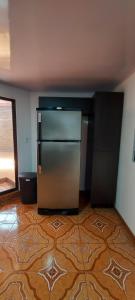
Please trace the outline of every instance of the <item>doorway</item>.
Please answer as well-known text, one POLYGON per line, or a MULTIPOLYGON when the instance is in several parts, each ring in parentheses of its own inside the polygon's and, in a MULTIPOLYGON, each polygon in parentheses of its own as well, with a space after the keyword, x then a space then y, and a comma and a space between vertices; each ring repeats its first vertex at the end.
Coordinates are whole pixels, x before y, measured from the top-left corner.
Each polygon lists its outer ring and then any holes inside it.
POLYGON ((8 193, 17 189, 18 187, 18 182, 17 151, 17 145, 16 124, 16 113, 15 100, 0 97, 0 195, 3 194, 8 193))

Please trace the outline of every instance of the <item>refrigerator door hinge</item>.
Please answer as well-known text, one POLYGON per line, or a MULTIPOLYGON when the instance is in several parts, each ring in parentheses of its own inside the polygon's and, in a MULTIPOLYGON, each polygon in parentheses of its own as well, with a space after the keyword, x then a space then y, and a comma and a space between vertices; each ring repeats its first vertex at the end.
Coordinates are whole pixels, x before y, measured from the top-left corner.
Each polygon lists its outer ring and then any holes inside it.
POLYGON ((38 112, 38 123, 41 123, 42 119, 41 121, 41 112, 38 112))

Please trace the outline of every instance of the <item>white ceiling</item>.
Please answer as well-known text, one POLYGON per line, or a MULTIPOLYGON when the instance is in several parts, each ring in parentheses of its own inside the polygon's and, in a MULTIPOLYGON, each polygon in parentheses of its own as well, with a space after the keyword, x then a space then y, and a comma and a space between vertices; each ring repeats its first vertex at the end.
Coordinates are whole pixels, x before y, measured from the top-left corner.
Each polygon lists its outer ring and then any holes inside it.
MULTIPOLYGON (((115 85, 135 70, 135 0, 36 0, 25 0, 21 1, 15 0, 9 0, 9 13, 10 35, 11 46, 10 53, 10 64, 9 69, 4 69, 1 65, 0 70, 0 81, 8 82, 14 85, 27 88, 33 90, 63 90, 98 89, 115 85)), ((4 19, 0 24, 0 31, 3 30, 4 19)), ((5 14, 1 11, 0 16, 5 14)), ((7 22, 4 29, 6 30, 7 22)))

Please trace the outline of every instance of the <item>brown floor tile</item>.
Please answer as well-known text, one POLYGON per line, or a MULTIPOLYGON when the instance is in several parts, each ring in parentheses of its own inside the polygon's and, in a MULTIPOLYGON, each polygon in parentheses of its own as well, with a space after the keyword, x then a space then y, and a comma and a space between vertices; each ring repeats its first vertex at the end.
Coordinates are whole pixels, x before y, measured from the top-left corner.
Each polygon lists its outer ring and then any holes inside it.
POLYGON ((82 254, 84 266, 84 269, 87 271, 91 271, 93 268, 95 264, 96 260, 98 260, 102 254, 105 250, 106 249, 106 245, 104 244, 99 244, 101 243, 96 244, 90 243, 92 244, 88 243, 86 244, 82 243, 80 246, 80 250, 82 254))
POLYGON ((22 212, 20 213, 19 211, 18 215, 17 222, 22 225, 29 224, 27 225, 32 224, 39 224, 44 221, 46 221, 44 220, 48 217, 47 216, 43 216, 39 215, 38 214, 36 210, 32 211, 34 210, 28 210, 30 211, 25 211, 23 214, 22 212))
POLYGON ((29 222, 29 223, 34 224, 40 224, 40 223, 45 221, 45 220, 49 217, 44 215, 44 216, 38 214, 37 210, 32 210, 27 212, 26 211, 25 215, 27 218, 29 222))
POLYGON ((77 215, 66 216, 68 217, 66 218, 69 218, 72 222, 72 223, 76 224, 80 224, 83 223, 83 222, 85 219, 93 214, 93 210, 91 209, 87 210, 82 210, 81 212, 81 209, 77 215))
POLYGON ((92 273, 86 274, 86 279, 89 299, 100 300, 98 299, 115 300, 134 300, 135 290, 134 284, 133 283, 135 279, 135 274, 127 275, 123 275, 123 279, 122 276, 119 280, 116 276, 112 275, 107 275, 102 272, 94 272, 96 273, 92 273))
POLYGON ((87 286, 84 274, 77 274, 71 273, 73 274, 67 273, 69 274, 65 275, 65 279, 64 277, 57 281, 53 289, 51 292, 50 300, 76 300, 74 299, 81 300, 89 300, 88 295, 87 286), (69 276, 71 277, 68 277, 69 276))
POLYGON ((80 239, 79 230, 77 225, 75 225, 70 228, 72 229, 70 229, 63 235, 57 239, 57 243, 68 243, 66 244, 71 243, 80 243, 80 239))
POLYGON ((113 244, 120 243, 131 243, 135 245, 135 239, 134 239, 132 234, 129 231, 123 223, 122 225, 120 225, 116 226, 114 230, 110 236, 108 237, 107 242, 110 243, 115 243, 113 244))
POLYGON ((11 233, 11 232, 13 225, 14 224, 4 223, 2 224, 0 224, 0 244, 2 242, 6 242, 8 239, 11 233))
POLYGON ((40 225, 47 234, 54 239, 56 239, 65 235, 73 226, 74 225, 70 219, 65 216, 66 217, 60 216, 51 216, 47 218, 40 224, 40 225))
POLYGON ((106 218, 113 223, 117 225, 121 224, 122 226, 124 223, 120 217, 119 216, 115 209, 111 208, 95 208, 94 211, 94 213, 101 217, 105 217, 106 218))
MULTIPOLYGON (((33 263, 30 265, 29 270, 31 272, 38 272, 42 269, 52 268, 54 261, 55 261, 58 266, 67 272, 78 272, 80 271, 80 267, 79 262, 77 265, 77 260, 71 253, 69 258, 67 255, 66 250, 64 251, 62 251, 56 247, 54 247, 54 248, 48 251, 46 251, 40 255, 34 258, 33 263), (72 260, 71 258, 72 255, 72 260)), ((68 253, 68 250, 67 251, 68 253)), ((81 267, 82 269, 82 266, 81 267)))
POLYGON ((121 268, 127 269, 130 272, 135 272, 135 267, 134 258, 133 260, 131 256, 129 257, 125 257, 121 252, 121 254, 115 250, 112 250, 107 248, 101 253, 99 255, 95 260, 94 264, 91 270, 90 271, 98 272, 103 270, 108 267, 111 261, 114 261, 121 266, 121 268))
POLYGON ((52 244, 37 244, 25 243, 18 241, 20 242, 6 243, 1 243, 0 246, 0 271, 6 272, 11 271, 16 271, 20 270, 21 271, 28 270, 34 261, 35 260, 45 253, 51 250, 53 246, 52 244))
POLYGON ((84 225, 79 225, 78 228, 79 228, 80 240, 81 243, 88 243, 92 244, 90 243, 98 244, 96 243, 104 244, 104 240, 103 238, 98 236, 95 234, 93 233, 95 232, 90 231, 83 226, 84 225))
POLYGON ((24 243, 20 241, 16 242, 3 244, 3 249, 5 253, 5 257, 3 257, 2 264, 3 265, 5 266, 4 271, 5 271, 8 269, 6 268, 11 269, 12 269, 12 271, 16 270, 29 271, 29 269, 37 259, 44 255, 44 254, 48 252, 53 248, 53 244, 49 243, 50 244, 35 244, 27 242, 24 243), (8 265, 8 262, 9 260, 9 264, 8 265), (8 268, 8 266, 9 265, 9 266, 10 268, 8 268))
POLYGON ((11 213, 6 214, 8 213, 4 213, 0 214, 0 224, 4 224, 2 223, 7 224, 13 224, 17 219, 17 215, 13 213, 9 214, 11 213))
POLYGON ((21 226, 16 223, 12 227, 10 235, 8 237, 8 241, 18 241, 25 243, 25 242, 34 243, 47 243, 47 244, 53 241, 53 239, 47 235, 47 234, 38 224, 25 226, 21 226))
POLYGON ((96 214, 90 216, 83 222, 82 226, 84 226, 87 230, 88 231, 92 233, 97 237, 99 237, 105 240, 111 235, 114 230, 116 226, 115 224, 108 220, 109 219, 104 217, 99 216, 96 214))
MULTIPOLYGON (((115 298, 114 296, 115 292, 112 296, 111 289, 110 287, 110 292, 107 285, 107 287, 101 284, 99 279, 98 278, 99 273, 96 273, 96 277, 94 273, 88 273, 90 274, 86 274, 86 281, 87 285, 88 299, 91 300, 89 299, 97 300, 101 299, 110 300, 117 300, 121 298, 115 298)), ((104 280, 105 282, 105 279, 104 280)))
POLYGON ((0 273, 3 272, 12 272, 13 270, 13 263, 14 257, 12 255, 12 251, 10 251, 9 247, 8 249, 8 244, 1 243, 0 246, 0 273))
POLYGON ((19 300, 25 299, 32 300, 42 299, 49 300, 50 298, 50 293, 48 289, 47 282, 40 276, 38 274, 32 273, 12 272, 14 273, 1 273, 0 276, 0 300, 6 300, 10 299, 19 300))
POLYGON ((89 299, 94 299, 94 300, 98 299, 121 300, 134 300, 135 290, 135 284, 134 286, 135 278, 135 273, 127 273, 123 271, 120 276, 116 275, 115 275, 110 271, 105 272, 107 273, 101 272, 94 272, 87 274, 86 275, 86 283, 87 281, 89 299))
POLYGON ((135 241, 115 210, 111 209, 93 209, 89 207, 89 204, 82 206, 79 215, 71 216, 38 216, 36 204, 32 205, 24 205, 18 201, 5 204, 0 208, 0 298, 5 300, 10 299, 18 300, 22 299, 69 300, 97 300, 101 299, 110 300, 135 300, 135 241))
POLYGON ((117 244, 119 243, 115 244, 110 244, 108 245, 108 249, 109 249, 118 253, 124 257, 128 259, 134 263, 135 265, 135 243, 128 243, 130 244, 124 243, 117 244))
POLYGON ((20 207, 21 208, 22 207, 21 204, 9 204, 7 205, 2 205, 0 208, 0 214, 5 213, 9 214, 8 213, 10 214, 13 213, 18 213, 20 207))
POLYGON ((57 243, 56 247, 57 249, 58 250, 64 254, 66 258, 70 260, 75 265, 77 270, 79 271, 83 271, 85 270, 84 267, 83 258, 81 250, 81 246, 80 243, 73 243, 75 244, 67 243, 69 244, 63 243, 64 244, 57 243))
POLYGON ((21 203, 18 207, 17 211, 19 215, 20 213, 21 215, 30 211, 34 212, 35 210, 37 213, 37 204, 23 204, 21 203))

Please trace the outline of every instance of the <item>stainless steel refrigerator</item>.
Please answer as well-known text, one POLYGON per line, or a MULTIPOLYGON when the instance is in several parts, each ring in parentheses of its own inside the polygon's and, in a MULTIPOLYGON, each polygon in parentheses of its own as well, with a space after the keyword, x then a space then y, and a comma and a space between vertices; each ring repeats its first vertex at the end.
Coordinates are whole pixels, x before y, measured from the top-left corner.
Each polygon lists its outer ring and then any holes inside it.
POLYGON ((47 110, 38 110, 38 151, 37 184, 37 192, 38 212, 42 214, 52 211, 58 211, 60 210, 65 213, 68 212, 75 212, 79 207, 79 196, 80 174, 80 152, 81 130, 81 111, 47 110))

